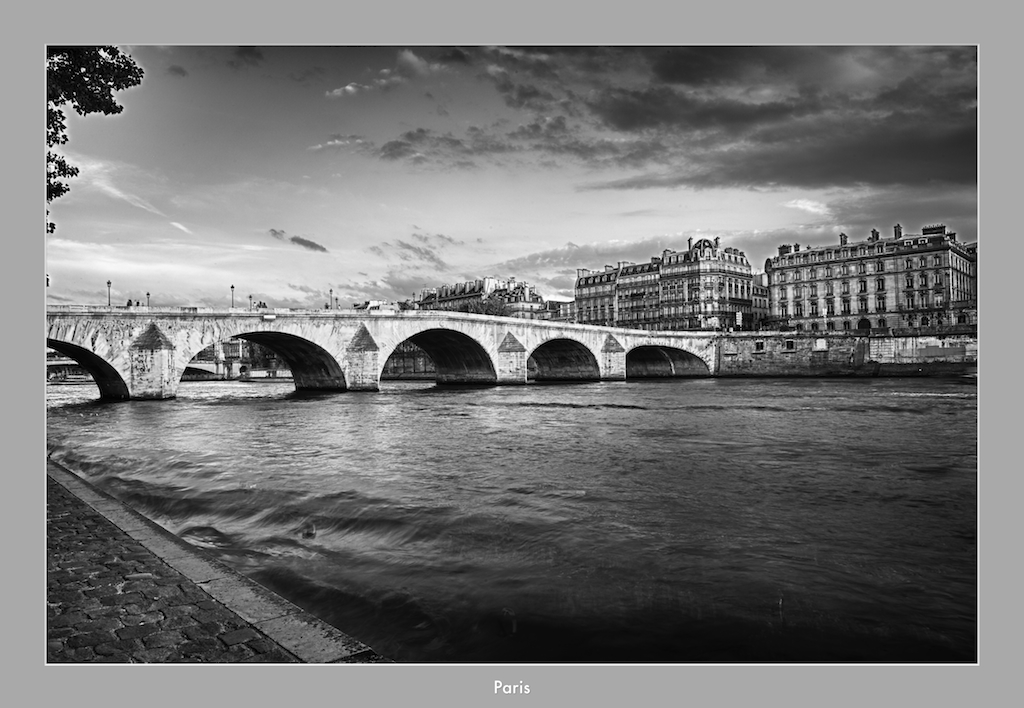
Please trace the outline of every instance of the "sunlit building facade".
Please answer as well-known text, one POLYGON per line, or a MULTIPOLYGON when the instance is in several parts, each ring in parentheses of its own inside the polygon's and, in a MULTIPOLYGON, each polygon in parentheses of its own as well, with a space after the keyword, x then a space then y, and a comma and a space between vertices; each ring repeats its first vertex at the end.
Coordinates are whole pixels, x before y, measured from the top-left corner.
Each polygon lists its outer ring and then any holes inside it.
POLYGON ((942 328, 977 324, 976 244, 963 244, 941 224, 924 228, 920 234, 904 234, 901 225, 896 224, 892 238, 883 239, 875 229, 866 240, 851 243, 846 234, 840 234, 838 245, 801 248, 799 244, 779 246, 779 254, 765 262, 771 305, 769 326, 813 331, 890 330, 896 328, 942 328))
POLYGON ((653 330, 743 330, 758 329, 768 313, 768 289, 764 283, 758 281, 744 252, 730 247, 722 247, 718 238, 696 240, 691 238, 685 251, 664 250, 660 257, 652 257, 649 263, 621 262, 602 271, 578 270, 575 293, 578 323, 653 330))

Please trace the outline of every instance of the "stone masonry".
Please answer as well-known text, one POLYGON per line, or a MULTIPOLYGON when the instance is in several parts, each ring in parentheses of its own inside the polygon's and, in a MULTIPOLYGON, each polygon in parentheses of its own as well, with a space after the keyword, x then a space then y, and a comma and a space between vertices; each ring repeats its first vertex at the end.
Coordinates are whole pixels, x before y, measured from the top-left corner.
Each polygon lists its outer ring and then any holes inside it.
POLYGON ((192 550, 182 542, 54 464, 48 463, 47 492, 47 634, 46 657, 47 663, 88 662, 123 663, 178 662, 367 663, 385 661, 372 650, 266 590, 192 550), (127 519, 128 533, 109 519, 127 519), (89 504, 77 494, 93 494, 89 504))

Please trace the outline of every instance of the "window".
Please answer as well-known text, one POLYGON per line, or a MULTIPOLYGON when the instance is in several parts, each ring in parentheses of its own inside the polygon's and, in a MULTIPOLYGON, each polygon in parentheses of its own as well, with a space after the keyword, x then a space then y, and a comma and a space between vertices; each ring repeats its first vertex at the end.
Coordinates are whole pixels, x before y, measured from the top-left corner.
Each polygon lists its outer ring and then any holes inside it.
POLYGON ((795 350, 795 340, 787 339, 785 342, 785 348, 787 351, 791 351, 795 350))
POLYGON ((864 262, 860 262, 857 266, 857 270, 859 274, 863 274, 866 273, 867 267, 866 263, 864 262))
POLYGON ((835 329, 835 323, 830 321, 826 323, 826 329, 829 331, 834 331, 835 329))
POLYGON ((841 303, 841 312, 843 315, 847 315, 851 314, 851 301, 848 299, 843 299, 841 303))
POLYGON ((796 326, 796 330, 799 331, 803 331, 804 329, 804 325, 802 324, 797 324, 796 326))
POLYGON ((814 321, 811 325, 811 330, 816 332, 819 331, 819 323, 814 321))
POLYGON ((842 275, 848 275, 849 273, 849 265, 845 264, 841 266, 841 271, 842 275))
POLYGON ((913 264, 912 259, 906 259, 904 265, 904 266, 906 270, 909 270, 913 268, 913 264))
POLYGON ((754 350, 757 352, 763 352, 765 347, 764 346, 764 341, 755 341, 755 346, 754 350))
POLYGON ((834 316, 835 314, 834 305, 834 301, 830 300, 826 300, 826 314, 829 316, 834 316))
POLYGON ((911 275, 907 275, 905 279, 905 285, 907 289, 912 289, 913 287, 913 276, 911 275))
POLYGON ((887 326, 886 319, 884 318, 879 318, 877 322, 877 326, 880 328, 884 328, 887 326))
POLYGON ((884 272, 885 268, 885 267, 884 261, 880 261, 882 260, 876 262, 875 267, 875 272, 884 272))
POLYGON ((863 293, 867 292, 867 280, 858 280, 858 292, 863 293))
POLYGON ((798 301, 794 305, 794 316, 799 317, 803 317, 803 303, 798 301))
POLYGON ((907 293, 905 298, 906 306, 909 308, 915 308, 915 299, 913 293, 907 293))
POLYGON ((809 271, 809 278, 812 279, 816 279, 817 277, 817 269, 812 267, 809 271))
POLYGON ((844 280, 841 284, 841 293, 846 294, 850 292, 849 287, 849 282, 844 280))
POLYGON ((848 331, 851 329, 851 323, 848 321, 843 321, 843 330, 848 331))
POLYGON ((920 273, 919 278, 919 283, 921 287, 928 287, 928 273, 920 273))
POLYGON ((810 310, 809 312, 810 316, 817 316, 819 313, 818 301, 813 299, 810 303, 810 310))
POLYGON ((868 297, 860 297, 858 300, 858 313, 864 313, 868 312, 868 297))
POLYGON ((886 312, 886 304, 887 300, 886 295, 882 294, 880 295, 876 295, 875 308, 876 312, 886 312))
POLYGON ((817 285, 816 283, 812 283, 809 287, 810 296, 814 297, 815 296, 817 295, 817 285))
POLYGON ((885 291, 885 282, 884 278, 877 278, 876 281, 876 291, 885 291))
POLYGON ((942 262, 942 260, 941 255, 937 255, 933 256, 933 265, 936 266, 941 266, 942 262))
POLYGON ((834 286, 832 282, 827 282, 825 286, 825 291, 827 295, 833 295, 834 293, 834 286))

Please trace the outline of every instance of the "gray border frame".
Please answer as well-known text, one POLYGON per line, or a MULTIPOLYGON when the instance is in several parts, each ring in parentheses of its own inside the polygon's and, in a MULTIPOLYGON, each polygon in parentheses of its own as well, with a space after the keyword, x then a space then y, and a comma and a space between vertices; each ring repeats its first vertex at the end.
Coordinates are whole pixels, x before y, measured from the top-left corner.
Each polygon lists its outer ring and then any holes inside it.
POLYGON ((552 666, 366 665, 286 667, 108 666, 45 666, 45 413, 42 376, 34 376, 45 344, 8 337, 4 368, 15 394, 5 400, 6 441, 13 446, 6 469, 7 498, 3 532, 9 559, 4 602, 13 631, 4 640, 8 694, 58 704, 68 701, 177 705, 184 700, 206 705, 222 700, 238 705, 353 702, 485 705, 496 680, 531 685, 531 694, 496 700, 556 706, 586 702, 727 705, 780 702, 790 706, 851 705, 995 705, 1020 692, 1014 681, 1018 609, 1019 515, 1013 506, 1021 483, 1011 437, 1016 433, 1014 383, 1007 364, 1018 338, 1008 315, 1014 281, 1006 271, 1019 265, 1020 247, 1008 216, 1016 185, 1008 157, 1015 153, 1020 59, 1009 6, 987 1, 951 5, 871 0, 845 6, 798 1, 691 6, 646 0, 622 6, 529 0, 489 9, 478 2, 388 3, 370 9, 302 0, 284 5, 214 4, 192 0, 158 6, 115 0, 74 3, 60 0, 9 14, 3 54, 16 88, 5 112, 15 152, 3 175, 5 204, 14 208, 15 223, 6 244, 15 254, 4 259, 3 293, 14 323, 7 333, 26 332, 43 325, 45 242, 42 229, 44 48, 46 43, 343 44, 857 44, 979 44, 980 78, 979 225, 991 234, 980 261, 984 369, 979 392, 979 536, 979 664, 975 666, 552 666))

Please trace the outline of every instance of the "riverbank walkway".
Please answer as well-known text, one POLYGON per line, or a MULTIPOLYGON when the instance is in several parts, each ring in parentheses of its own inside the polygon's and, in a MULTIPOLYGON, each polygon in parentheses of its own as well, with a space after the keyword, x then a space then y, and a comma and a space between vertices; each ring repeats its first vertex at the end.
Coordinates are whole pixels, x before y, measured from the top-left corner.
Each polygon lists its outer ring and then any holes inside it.
POLYGON ((47 460, 47 663, 153 663, 176 662, 369 663, 389 662, 373 650, 201 552, 51 460, 47 460))

